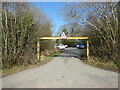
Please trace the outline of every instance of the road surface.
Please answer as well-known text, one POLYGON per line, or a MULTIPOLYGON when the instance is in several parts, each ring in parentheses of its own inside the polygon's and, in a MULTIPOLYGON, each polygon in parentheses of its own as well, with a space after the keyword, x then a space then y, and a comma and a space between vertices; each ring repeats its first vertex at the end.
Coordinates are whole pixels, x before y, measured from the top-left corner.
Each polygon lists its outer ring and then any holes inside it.
POLYGON ((42 66, 26 70, 22 71, 12 75, 7 76, 3 78, 2 77, 3 84, 3 88, 118 88, 118 73, 112 72, 113 71, 108 71, 93 67, 83 63, 82 61, 81 63, 80 57, 84 51, 85 50, 82 50, 74 48, 67 48, 63 53, 46 64, 42 66))

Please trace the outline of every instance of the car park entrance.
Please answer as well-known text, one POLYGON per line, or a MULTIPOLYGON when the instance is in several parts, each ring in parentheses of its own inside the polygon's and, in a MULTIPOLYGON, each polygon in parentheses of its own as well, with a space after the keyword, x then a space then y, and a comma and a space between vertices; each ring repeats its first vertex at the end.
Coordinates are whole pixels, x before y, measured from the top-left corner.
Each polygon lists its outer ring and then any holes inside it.
POLYGON ((86 58, 88 61, 89 57, 89 37, 69 37, 64 36, 60 37, 45 37, 37 38, 37 59, 40 60, 40 54, 41 56, 40 51, 40 40, 47 40, 60 39, 82 39, 86 40, 86 58))

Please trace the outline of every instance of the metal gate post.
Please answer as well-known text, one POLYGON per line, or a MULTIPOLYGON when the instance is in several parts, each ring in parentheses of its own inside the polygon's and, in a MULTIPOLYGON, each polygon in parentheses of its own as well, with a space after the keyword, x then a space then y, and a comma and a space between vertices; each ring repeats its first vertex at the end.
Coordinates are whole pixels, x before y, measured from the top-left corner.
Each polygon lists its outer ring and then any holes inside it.
POLYGON ((37 59, 40 60, 40 39, 37 39, 37 59))
POLYGON ((89 40, 87 38, 86 43, 86 48, 87 46, 86 51, 86 59, 89 60, 89 40))

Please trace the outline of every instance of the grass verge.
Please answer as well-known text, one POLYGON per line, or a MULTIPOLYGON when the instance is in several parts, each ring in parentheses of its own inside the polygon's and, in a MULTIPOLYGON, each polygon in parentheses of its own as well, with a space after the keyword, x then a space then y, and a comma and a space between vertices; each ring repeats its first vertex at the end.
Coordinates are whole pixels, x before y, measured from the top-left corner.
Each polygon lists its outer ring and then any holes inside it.
POLYGON ((14 73, 16 73, 20 71, 22 71, 26 69, 37 67, 42 65, 46 63, 51 60, 52 60, 52 58, 61 54, 63 52, 59 51, 55 53, 53 53, 47 56, 43 56, 43 60, 35 64, 30 64, 26 66, 23 65, 19 66, 13 66, 12 68, 8 68, 2 69, 2 77, 4 77, 10 75, 14 73))
POLYGON ((104 60, 97 57, 92 57, 88 60, 83 60, 85 63, 90 65, 96 67, 106 70, 117 72, 118 72, 118 68, 117 63, 116 65, 113 61, 109 60, 104 60))

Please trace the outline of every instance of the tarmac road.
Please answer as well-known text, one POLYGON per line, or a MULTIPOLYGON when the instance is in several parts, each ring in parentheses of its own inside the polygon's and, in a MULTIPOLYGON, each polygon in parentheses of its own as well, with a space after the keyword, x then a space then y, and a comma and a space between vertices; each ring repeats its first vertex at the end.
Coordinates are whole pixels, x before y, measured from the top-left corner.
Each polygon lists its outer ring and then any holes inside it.
POLYGON ((83 63, 80 59, 79 59, 82 54, 84 51, 84 50, 73 48, 67 48, 62 54, 56 57, 52 60, 46 64, 42 66, 26 70, 19 72, 15 74, 10 75, 3 78, 2 77, 3 88, 118 88, 118 73, 112 72, 113 71, 108 71, 93 67, 83 63))

